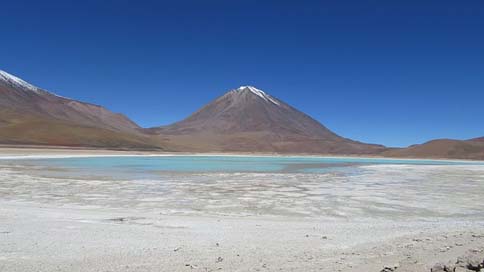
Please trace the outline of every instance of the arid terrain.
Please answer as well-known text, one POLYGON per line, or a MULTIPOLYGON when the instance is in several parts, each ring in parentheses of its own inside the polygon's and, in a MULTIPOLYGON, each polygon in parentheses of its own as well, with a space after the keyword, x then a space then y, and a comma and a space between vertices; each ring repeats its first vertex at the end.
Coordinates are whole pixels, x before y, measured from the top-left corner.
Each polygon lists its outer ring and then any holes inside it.
POLYGON ((480 271, 484 257, 484 224, 482 194, 483 168, 479 165, 386 165, 362 166, 363 175, 319 174, 249 173, 157 173, 149 179, 121 179, 107 170, 98 177, 95 172, 83 172, 78 175, 66 169, 42 166, 36 159, 112 156, 177 156, 173 154, 145 152, 57 149, 22 149, 2 148, 0 164, 0 271, 267 271, 408 271, 455 271, 480 271))
POLYGON ((391 148, 376 144, 368 144, 348 139, 336 134, 314 119, 284 102, 252 86, 243 86, 230 91, 206 105, 182 121, 166 126, 151 128, 142 128, 122 114, 114 113, 103 107, 59 96, 44 90, 8 73, 0 71, 0 144, 9 145, 27 145, 105 148, 123 150, 154 150, 172 152, 230 152, 294 154, 359 155, 420 158, 484 159, 484 143, 481 138, 469 140, 436 140, 406 148, 391 148))
POLYGON ((484 0, 382 1, 217 1, 22 0, 0 2, 0 90, 0 272, 484 272, 484 96, 484 0))
POLYGON ((484 160, 484 143, 483 138, 475 138, 477 139, 463 140, 442 139, 430 141, 426 143, 418 145, 414 145, 407 148, 389 150, 382 153, 383 156, 394 157, 410 157, 417 158, 421 157, 430 158, 446 158, 465 159, 484 160))

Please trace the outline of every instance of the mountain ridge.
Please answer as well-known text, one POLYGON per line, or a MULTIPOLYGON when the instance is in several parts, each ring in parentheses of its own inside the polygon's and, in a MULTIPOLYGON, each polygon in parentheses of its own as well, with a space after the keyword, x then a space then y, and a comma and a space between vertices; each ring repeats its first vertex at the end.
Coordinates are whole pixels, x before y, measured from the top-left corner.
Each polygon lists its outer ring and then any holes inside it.
POLYGON ((37 87, 23 80, 4 71, 0 71, 0 143, 9 144, 19 144, 56 145, 121 148, 151 148, 151 144, 146 144, 147 140, 145 136, 138 131, 142 128, 122 114, 114 113, 101 106, 66 98, 37 87))
POLYGON ((3 88, 3 100, 0 102, 4 109, 15 109, 22 108, 23 110, 30 111, 34 114, 39 115, 47 115, 58 119, 71 121, 72 115, 84 114, 84 116, 74 121, 91 126, 98 126, 93 121, 101 122, 105 126, 120 130, 141 129, 138 125, 127 117, 120 113, 114 113, 99 105, 68 98, 58 95, 30 84, 15 76, 11 75, 4 71, 0 71, 0 88, 3 88), (35 112, 31 110, 34 105, 35 112))
POLYGON ((142 128, 123 114, 111 112, 103 106, 64 97, 35 86, 15 76, 0 70, 0 144, 90 147, 98 148, 163 150, 177 152, 232 152, 305 154, 369 155, 374 156, 430 158, 484 159, 484 136, 466 140, 438 139, 404 148, 387 148, 381 145, 363 143, 342 137, 331 131, 315 119, 273 96, 253 86, 245 85, 227 92, 180 121, 169 125, 151 128, 142 128))

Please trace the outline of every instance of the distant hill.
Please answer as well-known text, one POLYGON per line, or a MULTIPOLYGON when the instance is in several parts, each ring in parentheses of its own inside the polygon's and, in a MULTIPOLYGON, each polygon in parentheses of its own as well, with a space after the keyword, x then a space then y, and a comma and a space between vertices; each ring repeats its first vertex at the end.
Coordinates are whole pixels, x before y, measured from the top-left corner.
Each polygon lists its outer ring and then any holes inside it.
POLYGON ((418 145, 414 145, 407 148, 390 150, 383 153, 384 156, 397 157, 429 158, 442 158, 465 159, 475 159, 484 160, 484 137, 479 138, 468 140, 462 140, 442 139, 434 140, 418 145))
POLYGON ((478 138, 471 139, 468 141, 480 142, 484 142, 484 137, 482 137, 478 138))

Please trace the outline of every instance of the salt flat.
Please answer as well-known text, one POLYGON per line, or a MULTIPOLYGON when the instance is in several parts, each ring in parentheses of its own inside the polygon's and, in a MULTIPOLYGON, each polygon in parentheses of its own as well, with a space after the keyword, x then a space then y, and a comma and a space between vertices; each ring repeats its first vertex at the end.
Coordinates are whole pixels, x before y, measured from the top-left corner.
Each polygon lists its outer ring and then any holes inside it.
POLYGON ((400 271, 428 271, 436 262, 453 260, 471 250, 482 253, 484 249, 484 166, 472 164, 440 165, 382 164, 360 164, 307 172, 308 162, 291 166, 290 171, 187 172, 150 170, 138 174, 100 171, 81 171, 49 164, 4 160, 0 164, 0 271, 304 271, 380 271, 386 266, 399 266, 400 271))

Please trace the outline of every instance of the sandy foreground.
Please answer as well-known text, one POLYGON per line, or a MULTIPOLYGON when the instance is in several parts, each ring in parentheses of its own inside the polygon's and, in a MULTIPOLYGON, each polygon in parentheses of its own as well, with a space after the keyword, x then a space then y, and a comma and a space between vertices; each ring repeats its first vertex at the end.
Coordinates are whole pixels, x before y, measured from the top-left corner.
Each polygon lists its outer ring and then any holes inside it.
MULTIPOLYGON (((100 197, 87 201, 70 190, 71 184, 49 184, 45 178, 35 178, 35 184, 6 172, 0 178, 0 271, 200 271, 382 271, 386 266, 388 271, 428 271, 437 263, 455 263, 459 257, 466 256, 484 259, 484 221, 481 216, 460 218, 447 217, 441 218, 433 217, 431 211, 417 218, 400 216, 371 218, 338 218, 253 215, 175 214, 163 213, 152 207, 140 204, 140 199, 122 199, 123 193, 110 199, 108 204, 100 197)), ((2 149, 0 156, 63 156, 116 155, 121 153, 111 151, 2 149)), ((97 187, 84 181, 78 189, 80 195, 100 196, 100 190, 117 188, 118 184, 110 184, 97 187)), ((473 195, 472 202, 457 202, 460 206, 478 210, 481 206, 473 195)), ((128 191, 143 199, 145 191, 119 188, 128 191)), ((294 203, 295 208, 303 207, 306 202, 294 203)), ((205 196, 206 192, 199 191, 195 194, 205 196)), ((208 210, 212 204, 203 202, 208 210)), ((448 203, 442 203, 447 210, 448 203)))
POLYGON ((54 207, 29 203, 2 202, 0 222, 0 271, 219 271, 380 271, 385 267, 401 266, 398 271, 429 271, 434 263, 452 261, 474 249, 484 255, 484 224, 475 222, 327 222, 316 220, 270 220, 258 218, 224 218, 163 216, 136 211, 100 210, 81 207, 54 207))

